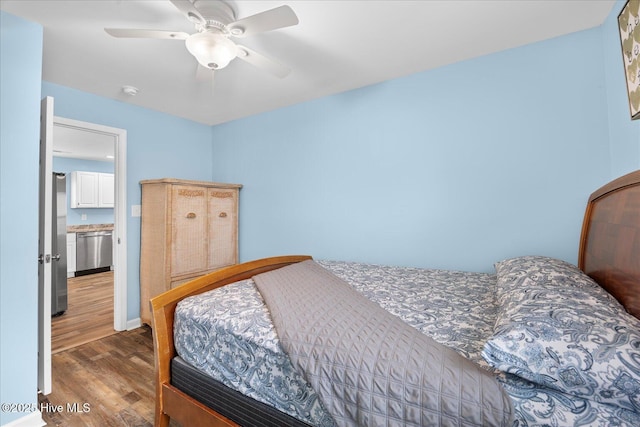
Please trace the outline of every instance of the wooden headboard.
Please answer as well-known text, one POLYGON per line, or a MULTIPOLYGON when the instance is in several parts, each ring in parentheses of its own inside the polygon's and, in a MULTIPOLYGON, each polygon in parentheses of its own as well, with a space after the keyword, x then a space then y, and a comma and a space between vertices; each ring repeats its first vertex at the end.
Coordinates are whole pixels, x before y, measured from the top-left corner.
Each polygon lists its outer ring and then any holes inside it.
POLYGON ((578 262, 580 268, 623 304, 629 313, 640 319, 640 170, 621 177, 609 183, 592 193, 588 202, 583 223, 578 262))

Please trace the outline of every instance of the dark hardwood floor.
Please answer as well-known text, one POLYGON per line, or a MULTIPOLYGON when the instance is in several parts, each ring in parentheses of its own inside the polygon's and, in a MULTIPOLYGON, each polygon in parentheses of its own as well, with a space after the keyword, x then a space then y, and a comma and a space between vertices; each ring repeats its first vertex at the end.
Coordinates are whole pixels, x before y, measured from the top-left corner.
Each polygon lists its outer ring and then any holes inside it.
MULTIPOLYGON (((52 318, 52 394, 38 396, 43 419, 48 427, 107 427, 145 427, 153 425, 155 397, 154 377, 153 342, 151 328, 144 326, 130 331, 116 332, 113 328, 113 271, 68 279, 69 305, 65 314, 52 318)), ((170 427, 179 427, 178 423, 172 421, 170 427)))
POLYGON ((154 368, 152 335, 150 327, 144 326, 133 330, 121 332, 56 353, 52 357, 52 393, 46 396, 39 395, 39 401, 43 417, 48 426, 82 427, 95 426, 153 426, 154 396, 155 392, 153 374, 154 368))

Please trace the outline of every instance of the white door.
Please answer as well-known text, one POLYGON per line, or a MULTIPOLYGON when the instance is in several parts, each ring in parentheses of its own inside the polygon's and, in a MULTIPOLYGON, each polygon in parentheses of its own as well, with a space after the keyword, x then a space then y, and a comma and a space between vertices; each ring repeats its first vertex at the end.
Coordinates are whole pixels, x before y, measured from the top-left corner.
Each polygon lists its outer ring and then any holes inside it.
POLYGON ((52 385, 51 378, 51 272, 52 224, 52 156, 53 114, 54 102, 52 97, 46 97, 41 103, 40 157, 39 210, 39 247, 38 268, 39 284, 38 301, 39 305, 38 362, 38 390, 45 395, 50 394, 52 385))

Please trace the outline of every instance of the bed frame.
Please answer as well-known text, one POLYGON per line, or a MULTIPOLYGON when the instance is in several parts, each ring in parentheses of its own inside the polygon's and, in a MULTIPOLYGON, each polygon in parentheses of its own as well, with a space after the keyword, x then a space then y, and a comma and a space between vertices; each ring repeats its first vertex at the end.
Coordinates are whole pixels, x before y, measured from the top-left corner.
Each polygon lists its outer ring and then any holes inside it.
POLYGON ((635 171, 611 182, 592 193, 587 204, 580 243, 578 266, 625 306, 628 312, 640 319, 640 171, 635 171))
MULTIPOLYGON (((617 179, 595 191, 589 198, 584 218, 578 256, 579 267, 593 278, 624 305, 631 314, 640 318, 640 170, 617 179)), ((250 278, 254 275, 310 259, 310 256, 282 256, 253 261, 225 268, 196 279, 151 299, 154 346, 156 392, 155 426, 167 427, 171 418, 185 426, 238 426, 240 425, 204 405, 171 385, 170 380, 170 362, 176 355, 173 339, 174 314, 177 303, 188 296, 199 294, 238 281, 250 278)))

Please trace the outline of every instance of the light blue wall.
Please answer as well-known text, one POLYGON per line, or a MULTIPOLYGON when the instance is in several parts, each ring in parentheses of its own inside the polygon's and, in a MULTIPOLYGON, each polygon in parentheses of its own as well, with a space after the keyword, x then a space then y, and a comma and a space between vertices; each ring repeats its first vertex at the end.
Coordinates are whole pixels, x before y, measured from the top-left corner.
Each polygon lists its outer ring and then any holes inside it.
POLYGON ((66 184, 67 204, 67 225, 106 224, 112 224, 114 221, 114 208, 70 208, 71 195, 71 172, 76 171, 84 171, 110 173, 114 173, 114 162, 109 162, 61 157, 53 157, 53 171, 67 174, 66 184), (86 220, 82 220, 82 215, 86 215, 86 220))
MULTIPOLYGON (((128 130, 127 212, 140 201, 139 180, 169 176, 241 183, 241 256, 243 260, 283 253, 309 253, 317 257, 488 271, 495 259, 527 253, 543 253, 575 262, 580 223, 586 199, 592 190, 612 178, 640 167, 639 121, 629 121, 615 17, 624 3, 620 0, 602 27, 504 52, 275 111, 213 128, 43 81, 41 94, 55 97, 56 115, 128 130)), ((42 27, 0 12, 0 143, 0 329, 0 394, 2 402, 36 402, 37 277, 38 143, 42 27)), ((139 317, 139 219, 128 217, 128 319, 139 317)), ((0 425, 25 414, 0 413, 0 425)))
POLYGON ((601 29, 597 28, 468 61, 214 127, 214 180, 243 183, 241 202, 241 258, 245 260, 278 254, 305 253, 314 257, 490 272, 495 261, 507 257, 528 254, 545 254, 576 262, 582 215, 588 194, 610 178, 610 162, 601 29))
MULTIPOLYGON (((0 226, 0 399, 1 403, 37 404, 38 273, 38 194, 40 85, 42 62, 42 27, 0 11, 0 226)), ((3 410, 0 414, 0 426, 26 415, 25 413, 8 412, 3 410)))
POLYGON ((53 96, 55 101, 55 115, 63 117, 127 130, 127 237, 128 265, 127 290, 127 315, 129 320, 139 318, 140 293, 139 284, 140 218, 130 216, 132 205, 139 205, 141 201, 139 180, 172 177, 199 180, 212 180, 212 164, 211 127, 129 104, 101 97, 47 82, 42 82, 42 96, 53 96))
POLYGON ((627 0, 618 0, 611 13, 603 25, 603 46, 605 61, 608 114, 611 157, 611 179, 640 168, 640 120, 631 120, 626 89, 626 85, 617 20, 619 14, 627 0))

